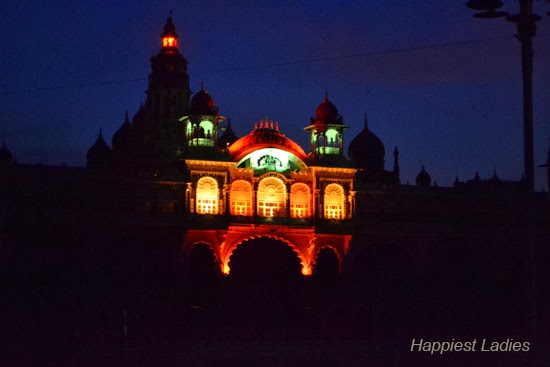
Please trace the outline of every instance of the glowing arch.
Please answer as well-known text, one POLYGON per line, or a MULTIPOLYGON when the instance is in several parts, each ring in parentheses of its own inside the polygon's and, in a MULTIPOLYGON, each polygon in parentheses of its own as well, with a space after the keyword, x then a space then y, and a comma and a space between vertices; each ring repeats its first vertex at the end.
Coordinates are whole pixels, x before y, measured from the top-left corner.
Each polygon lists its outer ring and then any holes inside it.
POLYGON ((333 219, 340 220, 345 218, 344 203, 344 190, 341 185, 332 183, 326 186, 324 193, 324 217, 327 219, 333 219))
POLYGON ((286 217, 286 195, 287 195, 285 183, 280 178, 269 176, 260 181, 257 192, 257 215, 263 217, 286 217))
POLYGON ((197 184, 196 195, 196 212, 199 214, 218 214, 219 212, 218 197, 219 193, 218 184, 214 178, 210 177, 203 177, 198 180, 197 184))
POLYGON ((238 180, 232 183, 230 193, 230 211, 231 215, 252 216, 253 212, 252 197, 252 185, 248 181, 242 180, 238 180))
POLYGON ((311 275, 311 267, 307 257, 303 254, 301 250, 295 244, 284 237, 276 235, 266 234, 260 234, 258 235, 248 236, 244 236, 237 240, 227 251, 223 257, 223 273, 227 275, 230 273, 229 261, 235 249, 239 246, 245 242, 250 241, 255 239, 266 238, 271 238, 282 242, 290 246, 297 255, 300 260, 300 263, 302 267, 301 273, 305 276, 311 275))
POLYGON ((311 215, 311 199, 310 190, 309 186, 303 183, 296 183, 291 186, 290 195, 290 216, 293 218, 309 218, 311 215))

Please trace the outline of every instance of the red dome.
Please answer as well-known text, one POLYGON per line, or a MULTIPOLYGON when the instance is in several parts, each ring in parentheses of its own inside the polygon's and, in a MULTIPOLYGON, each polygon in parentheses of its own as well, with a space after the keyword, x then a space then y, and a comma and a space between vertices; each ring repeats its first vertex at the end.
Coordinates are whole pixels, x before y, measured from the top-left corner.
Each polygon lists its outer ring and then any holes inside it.
POLYGON ((254 130, 249 134, 239 139, 230 146, 229 149, 232 161, 239 161, 248 154, 259 149, 266 148, 275 148, 283 150, 293 154, 300 160, 305 161, 307 156, 303 149, 296 143, 275 129, 267 128, 260 128, 254 130))
POLYGON ((318 125, 320 130, 323 127, 319 126, 324 124, 331 125, 343 125, 343 121, 342 117, 338 115, 338 110, 334 104, 328 99, 328 94, 329 93, 325 92, 325 97, 321 103, 317 106, 315 113, 315 119, 312 118, 312 124, 318 125))
POLYGON ((335 122, 338 116, 338 111, 335 105, 326 97, 317 108, 315 113, 317 122, 331 123, 335 122))
POLYGON ((204 90, 203 86, 201 86, 201 90, 194 95, 191 100, 190 111, 190 115, 218 115, 216 110, 215 105, 213 98, 209 95, 207 91, 204 90))

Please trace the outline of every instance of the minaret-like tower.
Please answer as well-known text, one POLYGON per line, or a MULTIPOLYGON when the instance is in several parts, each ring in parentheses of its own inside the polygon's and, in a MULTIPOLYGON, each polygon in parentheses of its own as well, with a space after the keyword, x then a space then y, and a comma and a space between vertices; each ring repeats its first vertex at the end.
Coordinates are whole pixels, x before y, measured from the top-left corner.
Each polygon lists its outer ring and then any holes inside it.
POLYGON ((189 101, 191 93, 189 86, 189 77, 187 71, 188 62, 179 51, 179 38, 170 13, 161 35, 161 48, 159 53, 151 58, 151 72, 148 79, 147 100, 144 107, 143 121, 136 123, 140 128, 138 140, 146 159, 158 159, 169 160, 175 158, 178 149, 182 143, 183 128, 178 121, 180 117, 189 114, 189 101))
POLYGON ((179 43, 179 37, 176 32, 171 14, 167 20, 161 35, 161 49, 159 53, 151 58, 151 72, 148 79, 148 88, 146 92, 148 97, 148 105, 153 115, 160 117, 170 116, 174 114, 180 117, 188 112, 189 104, 189 100, 191 93, 189 86, 189 77, 187 73, 187 68, 188 62, 181 54, 178 47, 179 43))
POLYGON ((310 123, 304 130, 310 132, 310 139, 311 151, 313 154, 313 164, 318 165, 339 163, 345 159, 343 155, 344 139, 344 131, 349 127, 344 125, 342 116, 339 115, 336 107, 328 98, 328 94, 325 90, 325 97, 316 109, 315 116, 311 118, 310 123))
POLYGON ((397 183, 399 183, 400 179, 399 178, 400 171, 399 162, 399 152, 397 146, 396 146, 393 153, 394 157, 394 164, 393 171, 394 177, 397 183))

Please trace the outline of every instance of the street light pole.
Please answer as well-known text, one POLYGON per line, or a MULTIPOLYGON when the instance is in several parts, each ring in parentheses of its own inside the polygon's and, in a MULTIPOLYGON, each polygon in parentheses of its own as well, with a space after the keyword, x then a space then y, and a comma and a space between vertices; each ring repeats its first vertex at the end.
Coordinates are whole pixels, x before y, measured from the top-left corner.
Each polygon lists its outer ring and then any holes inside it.
POLYGON ((533 100, 533 88, 532 84, 533 62, 533 38, 536 33, 536 22, 541 19, 538 15, 532 13, 532 0, 522 0, 520 3, 520 14, 508 16, 506 20, 517 24, 517 39, 521 42, 521 47, 523 86, 523 121, 524 133, 524 165, 526 185, 530 192, 534 192, 534 161, 533 100))
POLYGON ((536 33, 536 23, 542 18, 532 12, 533 0, 519 0, 520 10, 519 14, 510 15, 506 12, 496 10, 503 6, 502 1, 494 0, 471 0, 466 3, 466 6, 475 10, 481 10, 482 12, 474 14, 474 17, 487 19, 492 18, 506 17, 506 20, 516 24, 517 28, 516 38, 520 41, 522 50, 521 54, 522 62, 523 92, 523 117, 524 139, 524 176, 526 188, 530 192, 534 192, 534 167, 533 114, 533 88, 532 84, 533 62, 533 38, 536 33))

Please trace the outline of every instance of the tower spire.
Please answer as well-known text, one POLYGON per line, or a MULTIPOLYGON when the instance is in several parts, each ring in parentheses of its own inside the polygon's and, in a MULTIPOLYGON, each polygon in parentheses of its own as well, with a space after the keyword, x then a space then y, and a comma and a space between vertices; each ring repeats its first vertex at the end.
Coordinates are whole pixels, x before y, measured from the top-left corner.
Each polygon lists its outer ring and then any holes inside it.
POLYGON ((161 35, 162 43, 162 49, 169 48, 178 48, 178 37, 172 17, 172 12, 171 10, 168 18, 164 27, 163 32, 161 35))
POLYGON ((399 165, 399 152, 397 146, 396 146, 393 153, 394 157, 394 165, 393 172, 396 177, 397 180, 399 180, 399 174, 400 170, 399 165))

